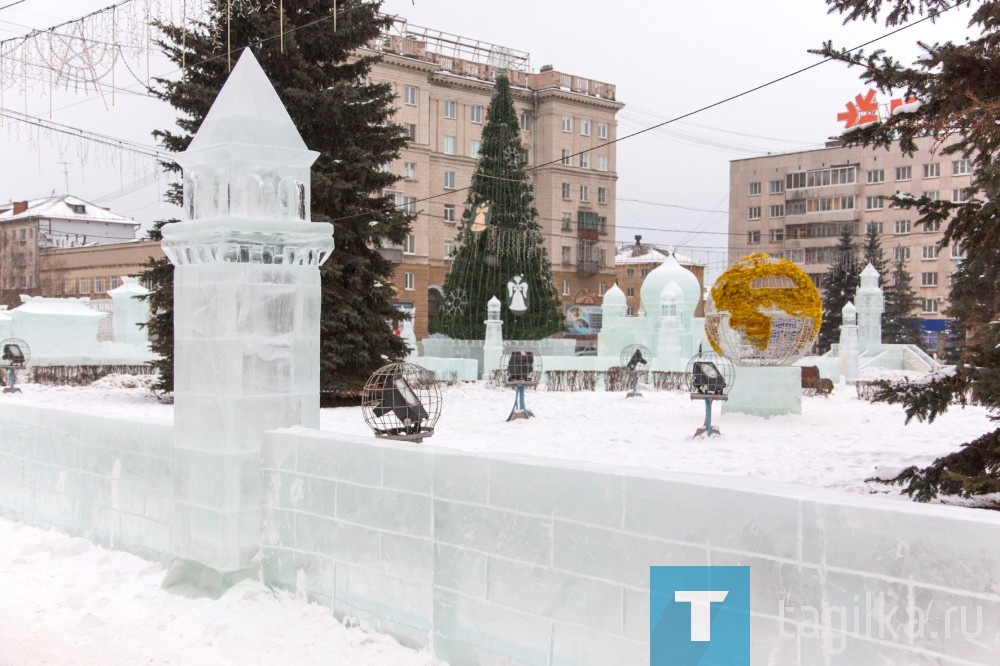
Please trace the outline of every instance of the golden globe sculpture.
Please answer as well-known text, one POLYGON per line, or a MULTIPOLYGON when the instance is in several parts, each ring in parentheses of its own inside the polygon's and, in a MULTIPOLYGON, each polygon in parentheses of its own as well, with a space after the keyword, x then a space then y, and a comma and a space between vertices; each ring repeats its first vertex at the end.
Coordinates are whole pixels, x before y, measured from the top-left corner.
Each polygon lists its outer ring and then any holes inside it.
POLYGON ((764 253, 750 254, 731 266, 719 277, 711 291, 711 300, 715 310, 706 314, 705 327, 708 340, 715 351, 741 366, 782 366, 791 364, 806 353, 817 338, 822 319, 822 303, 818 292, 810 277, 796 265, 788 260, 773 258, 764 253))

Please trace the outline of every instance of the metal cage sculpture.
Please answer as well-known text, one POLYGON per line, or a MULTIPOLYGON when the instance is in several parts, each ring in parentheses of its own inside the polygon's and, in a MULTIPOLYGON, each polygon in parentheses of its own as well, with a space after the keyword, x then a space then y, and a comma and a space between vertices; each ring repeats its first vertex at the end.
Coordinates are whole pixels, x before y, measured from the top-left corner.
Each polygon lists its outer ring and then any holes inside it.
POLYGON ((536 349, 529 346, 519 345, 510 345, 505 348, 502 356, 500 369, 506 385, 515 388, 514 403, 510 414, 506 420, 509 421, 520 418, 530 418, 535 415, 525 406, 525 389, 529 386, 537 386, 541 378, 543 370, 541 356, 536 349))
POLYGON ((709 437, 721 434, 719 428, 712 425, 712 403, 718 400, 725 401, 733 384, 735 372, 733 363, 725 357, 712 351, 704 352, 700 350, 698 354, 689 359, 686 369, 687 385, 691 400, 703 400, 705 404, 705 424, 697 429, 694 438, 704 434, 709 437))
POLYGON ((17 338, 7 338, 0 343, 0 367, 7 370, 7 386, 3 389, 3 393, 21 393, 20 389, 16 387, 16 371, 25 368, 30 358, 30 348, 24 340, 17 338))
POLYGON ((640 378, 644 377, 652 359, 649 349, 639 344, 630 344, 623 349, 620 356, 620 364, 630 388, 625 398, 640 396, 643 395, 637 391, 640 378))
POLYGON ((400 440, 420 442, 426 437, 432 436, 441 411, 441 394, 440 385, 433 372, 415 364, 405 363, 392 363, 381 368, 371 375, 363 390, 362 405, 365 421, 377 437, 400 440))
POLYGON ((705 318, 705 327, 706 335, 725 355, 735 363, 742 366, 790 366, 805 354, 816 338, 813 319, 787 316, 779 310, 771 309, 764 312, 772 322, 769 339, 766 349, 760 349, 749 343, 742 331, 734 330, 729 324, 730 312, 707 314, 705 318))

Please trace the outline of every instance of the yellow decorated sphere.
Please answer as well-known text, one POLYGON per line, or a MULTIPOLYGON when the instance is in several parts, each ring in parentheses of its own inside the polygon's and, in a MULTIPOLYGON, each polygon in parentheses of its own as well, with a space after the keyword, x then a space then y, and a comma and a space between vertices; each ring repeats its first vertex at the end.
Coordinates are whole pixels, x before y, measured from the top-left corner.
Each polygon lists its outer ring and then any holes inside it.
POLYGON ((802 356, 816 339, 822 322, 822 304, 818 291, 809 276, 792 262, 759 253, 750 255, 730 266, 719 278, 710 292, 716 313, 706 315, 706 334, 713 349, 739 365, 786 365, 802 356))

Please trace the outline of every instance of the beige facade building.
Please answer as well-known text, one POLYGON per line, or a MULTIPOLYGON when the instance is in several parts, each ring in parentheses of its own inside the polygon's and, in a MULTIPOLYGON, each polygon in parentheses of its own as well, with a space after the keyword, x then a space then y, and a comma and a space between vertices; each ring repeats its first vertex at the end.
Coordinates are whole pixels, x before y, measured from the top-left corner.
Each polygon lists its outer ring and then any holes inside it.
POLYGON ((107 292, 121 285, 121 276, 137 276, 146 271, 149 258, 162 259, 164 255, 159 241, 136 240, 129 242, 68 248, 49 248, 41 250, 38 263, 41 295, 59 297, 87 297, 98 299, 108 298, 107 292))
POLYGON ((565 306, 594 301, 614 282, 616 167, 617 112, 624 106, 615 99, 615 86, 558 71, 547 65, 531 74, 528 54, 399 22, 381 42, 372 46, 385 56, 369 75, 373 82, 390 82, 396 92, 398 112, 394 120, 408 128, 411 140, 398 159, 386 167, 404 178, 392 190, 398 204, 417 214, 409 240, 402 246, 383 250, 396 264, 394 286, 399 303, 415 307, 414 329, 418 338, 424 338, 440 301, 469 184, 475 167, 498 63, 507 67, 533 184, 537 208, 556 287, 565 306))
POLYGON ((950 280, 958 254, 955 248, 937 249, 944 229, 928 229, 916 224, 917 211, 892 208, 886 198, 899 192, 958 202, 968 196, 971 162, 958 155, 943 155, 930 137, 917 139, 918 150, 913 156, 903 156, 895 146, 890 150, 840 146, 837 142, 824 149, 731 161, 730 167, 729 258, 732 263, 751 252, 763 252, 795 261, 822 287, 822 279, 835 256, 839 236, 846 225, 861 244, 870 225, 879 231, 883 249, 889 262, 903 258, 921 307, 913 315, 922 318, 928 331, 940 330, 948 303, 950 280))

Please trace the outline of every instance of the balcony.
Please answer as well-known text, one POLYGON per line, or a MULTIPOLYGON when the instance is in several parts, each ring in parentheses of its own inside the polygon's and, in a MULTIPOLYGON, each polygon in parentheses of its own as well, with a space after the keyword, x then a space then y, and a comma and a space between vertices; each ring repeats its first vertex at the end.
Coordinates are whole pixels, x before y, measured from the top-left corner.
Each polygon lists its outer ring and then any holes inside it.
POLYGON ((600 263, 596 261, 580 261, 577 265, 577 271, 578 273, 590 276, 597 274, 600 269, 600 263))
POLYGON ((390 247, 380 247, 379 251, 383 258, 392 263, 397 265, 402 263, 403 253, 402 248, 390 247))

